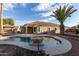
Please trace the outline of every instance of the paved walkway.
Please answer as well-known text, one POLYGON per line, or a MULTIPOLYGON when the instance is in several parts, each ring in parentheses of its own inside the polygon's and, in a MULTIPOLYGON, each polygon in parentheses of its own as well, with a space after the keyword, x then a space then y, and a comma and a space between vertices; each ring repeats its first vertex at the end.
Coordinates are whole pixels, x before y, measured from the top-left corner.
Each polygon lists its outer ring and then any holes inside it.
POLYGON ((2 36, 1 35, 0 40, 5 40, 11 37, 12 36, 2 36))

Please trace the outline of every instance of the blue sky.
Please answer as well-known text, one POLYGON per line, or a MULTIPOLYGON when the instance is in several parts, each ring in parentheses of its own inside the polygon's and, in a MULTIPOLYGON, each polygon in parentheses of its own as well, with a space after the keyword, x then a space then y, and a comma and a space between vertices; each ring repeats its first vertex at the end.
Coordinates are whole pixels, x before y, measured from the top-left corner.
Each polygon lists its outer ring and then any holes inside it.
MULTIPOLYGON (((36 21, 40 21, 51 22, 56 24, 60 24, 59 23, 55 18, 50 16, 52 14, 52 10, 53 11, 60 5, 65 5, 62 3, 63 4, 51 3, 46 3, 48 4, 44 3, 25 3, 27 4, 21 3, 17 3, 13 4, 9 3, 10 4, 4 4, 3 18, 7 18, 7 17, 11 18, 15 20, 15 25, 21 25, 31 22, 36 21)), ((65 25, 70 27, 75 25, 79 23, 79 8, 79 4, 75 3, 77 4, 71 4, 69 5, 73 5, 75 9, 78 9, 75 13, 73 13, 71 17, 67 19, 64 23, 65 25)))

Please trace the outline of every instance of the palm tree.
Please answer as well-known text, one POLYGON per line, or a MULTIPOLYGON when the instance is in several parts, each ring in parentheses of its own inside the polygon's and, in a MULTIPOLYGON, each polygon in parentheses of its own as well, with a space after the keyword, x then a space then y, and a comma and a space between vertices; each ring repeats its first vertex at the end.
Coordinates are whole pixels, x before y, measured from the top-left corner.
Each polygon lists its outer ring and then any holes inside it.
POLYGON ((55 17, 60 23, 60 34, 64 34, 64 21, 69 17, 71 17, 71 14, 75 12, 76 10, 77 12, 77 9, 73 9, 74 7, 72 5, 68 6, 70 5, 65 5, 63 6, 59 6, 59 8, 57 8, 54 12, 53 10, 53 14, 51 16, 55 17))

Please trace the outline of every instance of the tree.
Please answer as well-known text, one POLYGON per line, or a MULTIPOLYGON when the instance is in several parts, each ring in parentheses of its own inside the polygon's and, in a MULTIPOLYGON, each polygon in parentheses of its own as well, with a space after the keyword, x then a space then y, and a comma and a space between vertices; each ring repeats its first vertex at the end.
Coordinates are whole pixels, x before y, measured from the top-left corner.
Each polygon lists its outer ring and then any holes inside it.
POLYGON ((3 11, 3 3, 0 3, 0 33, 3 33, 3 21, 2 17, 3 11))
POLYGON ((60 23, 60 34, 64 34, 64 21, 69 17, 71 17, 71 14, 75 12, 76 10, 77 12, 77 9, 73 9, 74 7, 72 5, 68 6, 70 5, 66 5, 62 6, 58 6, 60 7, 58 8, 54 11, 53 12, 51 16, 55 17, 60 23))
POLYGON ((4 18, 3 20, 3 24, 4 26, 7 22, 4 18))
POLYGON ((7 18, 3 19, 3 24, 6 25, 4 24, 14 25, 14 20, 10 18, 7 18))

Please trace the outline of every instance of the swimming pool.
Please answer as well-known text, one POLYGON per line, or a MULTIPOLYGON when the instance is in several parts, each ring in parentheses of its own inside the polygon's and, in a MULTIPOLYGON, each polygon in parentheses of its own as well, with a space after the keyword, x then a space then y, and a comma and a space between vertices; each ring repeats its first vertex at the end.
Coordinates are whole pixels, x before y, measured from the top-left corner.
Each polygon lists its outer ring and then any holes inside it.
POLYGON ((22 42, 27 42, 28 43, 32 42, 32 39, 29 37, 11 37, 8 39, 4 41, 11 41, 22 42))
MULTIPOLYGON (((72 48, 72 44, 67 40, 63 38, 57 36, 38 36, 41 38, 42 37, 43 39, 42 43, 45 45, 41 47, 40 50, 43 49, 44 50, 46 54, 55 55, 63 54, 67 52, 72 48)), ((32 37, 9 37, 11 38, 4 40, 6 41, 0 41, 0 44, 7 44, 14 45, 27 49, 35 51, 38 51, 38 48, 35 46, 27 44, 32 42, 32 37)))
MULTIPOLYGON (((32 38, 33 40, 33 37, 10 37, 7 39, 3 41, 10 41, 21 42, 25 42, 29 43, 33 42, 32 38)), ((54 42, 55 44, 60 43, 61 45, 61 40, 57 39, 53 37, 45 36, 37 36, 35 37, 43 38, 42 44, 43 42, 44 44, 54 42), (52 40, 53 40, 53 41, 52 42, 52 40)))

